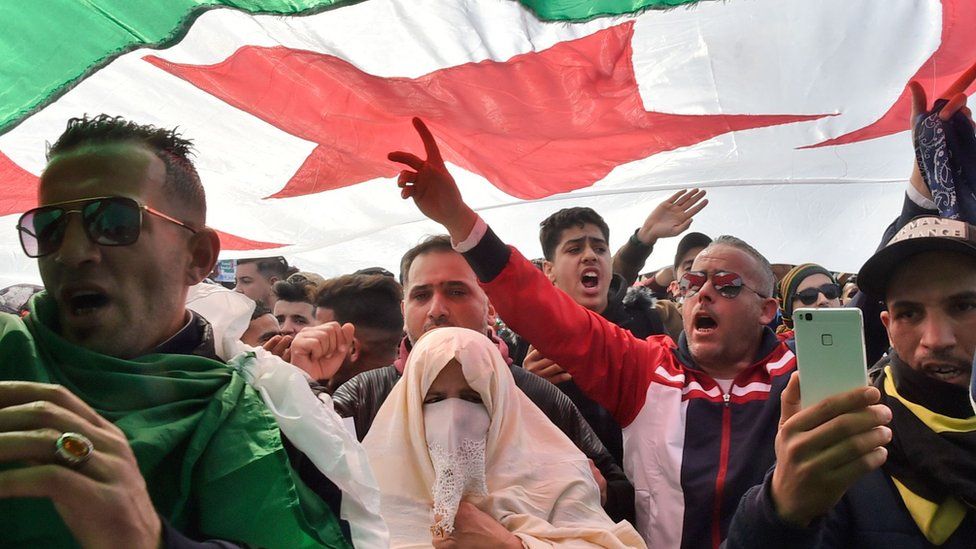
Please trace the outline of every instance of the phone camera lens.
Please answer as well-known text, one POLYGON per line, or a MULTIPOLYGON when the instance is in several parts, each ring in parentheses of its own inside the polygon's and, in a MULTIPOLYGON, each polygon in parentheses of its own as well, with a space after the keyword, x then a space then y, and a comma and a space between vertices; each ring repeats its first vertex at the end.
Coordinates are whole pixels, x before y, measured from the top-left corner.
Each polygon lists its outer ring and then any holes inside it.
POLYGON ((809 321, 812 320, 812 314, 810 313, 806 313, 805 316, 805 320, 809 321))

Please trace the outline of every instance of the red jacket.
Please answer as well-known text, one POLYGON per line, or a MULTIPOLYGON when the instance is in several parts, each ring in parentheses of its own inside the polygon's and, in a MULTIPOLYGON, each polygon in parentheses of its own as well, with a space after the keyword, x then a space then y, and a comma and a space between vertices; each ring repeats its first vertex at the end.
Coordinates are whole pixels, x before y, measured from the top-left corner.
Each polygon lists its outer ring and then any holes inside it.
POLYGON ((625 470, 636 488, 637 527, 650 547, 717 547, 726 534, 740 497, 751 487, 760 483, 775 459, 773 445, 780 414, 779 396, 795 366, 795 355, 785 340, 791 333, 778 337, 767 329, 755 363, 738 374, 727 394, 691 360, 683 335, 677 344, 668 336, 653 336, 643 341, 579 305, 559 290, 516 250, 506 247, 490 230, 473 249, 463 254, 477 274, 500 317, 518 334, 572 374, 579 387, 613 414, 623 430, 625 470))

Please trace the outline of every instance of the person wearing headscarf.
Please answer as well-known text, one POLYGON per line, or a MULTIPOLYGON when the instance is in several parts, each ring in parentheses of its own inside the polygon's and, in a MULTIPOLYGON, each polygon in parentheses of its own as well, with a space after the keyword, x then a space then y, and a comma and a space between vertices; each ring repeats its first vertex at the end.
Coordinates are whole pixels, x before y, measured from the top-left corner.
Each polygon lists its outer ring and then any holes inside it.
POLYGON ((471 546, 554 547, 646 547, 634 528, 627 522, 614 523, 601 507, 599 491, 586 458, 515 385, 511 374, 496 346, 476 331, 460 328, 438 328, 422 336, 411 351, 403 377, 381 407, 364 444, 382 495, 382 512, 390 527, 392 548, 471 546), (473 520, 497 537, 476 539, 468 527, 473 520))
POLYGON ((793 322, 792 317, 795 310, 802 307, 822 308, 827 307, 841 307, 840 300, 841 288, 833 274, 822 266, 811 263, 798 265, 789 271, 780 281, 777 288, 780 299, 780 304, 782 315, 782 324, 777 331, 784 332, 793 328, 793 322))

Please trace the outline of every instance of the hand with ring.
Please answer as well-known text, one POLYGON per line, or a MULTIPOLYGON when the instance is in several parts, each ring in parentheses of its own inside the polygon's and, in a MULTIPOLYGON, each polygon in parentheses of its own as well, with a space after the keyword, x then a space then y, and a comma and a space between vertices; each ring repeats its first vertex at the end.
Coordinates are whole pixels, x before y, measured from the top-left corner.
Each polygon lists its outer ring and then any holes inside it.
POLYGON ((79 466, 88 460, 94 451, 94 444, 86 437, 78 433, 65 432, 57 439, 55 453, 61 462, 68 466, 73 467, 79 466))
POLYGON ((161 522, 148 494, 145 483, 125 435, 118 427, 99 415, 79 398, 61 386, 32 382, 0 381, 0 463, 19 462, 27 466, 0 471, 0 499, 19 498, 46 498, 51 500, 55 508, 80 545, 87 548, 132 547, 158 547, 161 537, 161 522))

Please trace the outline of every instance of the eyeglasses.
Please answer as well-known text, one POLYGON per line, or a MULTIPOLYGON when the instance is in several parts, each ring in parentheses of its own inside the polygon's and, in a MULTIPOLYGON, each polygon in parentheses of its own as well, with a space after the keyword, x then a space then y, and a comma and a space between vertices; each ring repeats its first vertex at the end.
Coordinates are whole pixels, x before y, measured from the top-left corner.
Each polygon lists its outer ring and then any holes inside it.
POLYGON ((118 196, 109 196, 68 201, 32 209, 23 214, 18 221, 17 227, 22 247, 27 256, 34 258, 42 257, 55 252, 60 248, 67 227, 69 214, 76 212, 81 214, 83 227, 88 238, 94 243, 105 246, 124 246, 134 244, 138 239, 142 225, 142 212, 145 211, 196 233, 196 229, 147 205, 143 205, 131 198, 118 196), (69 205, 79 205, 74 208, 65 208, 69 205))
POLYGON ((818 299, 819 294, 823 294, 826 299, 830 300, 839 298, 841 291, 841 287, 833 282, 817 287, 808 288, 795 293, 794 298, 800 300, 803 305, 813 305, 818 299))
MULTIPOLYGON (((725 271, 716 271, 711 276, 711 283, 715 290, 725 298, 732 299, 738 296, 744 287, 763 298, 769 297, 746 285, 739 274, 725 271)), ((679 285, 685 297, 689 298, 697 294, 703 287, 709 277, 707 273, 702 271, 688 271, 682 275, 679 285)))

